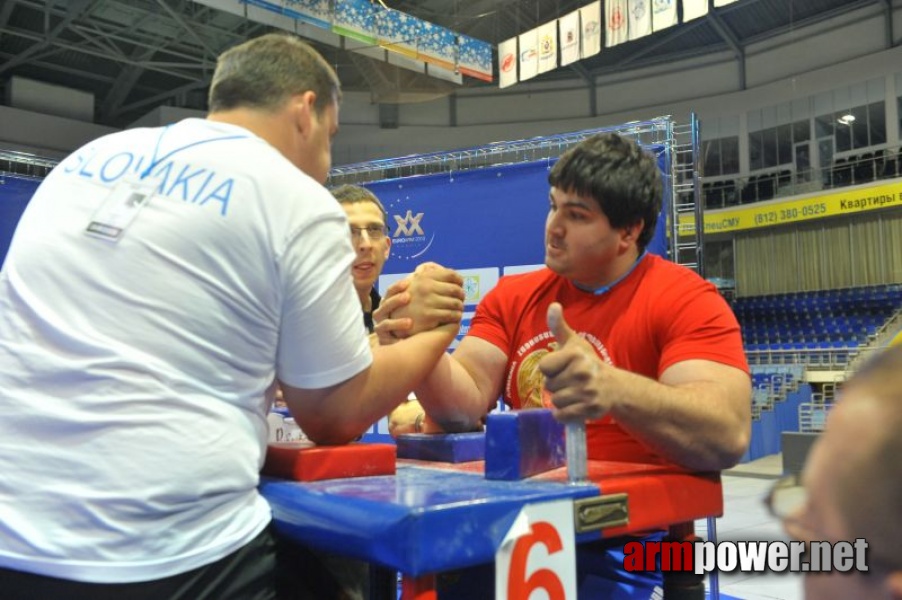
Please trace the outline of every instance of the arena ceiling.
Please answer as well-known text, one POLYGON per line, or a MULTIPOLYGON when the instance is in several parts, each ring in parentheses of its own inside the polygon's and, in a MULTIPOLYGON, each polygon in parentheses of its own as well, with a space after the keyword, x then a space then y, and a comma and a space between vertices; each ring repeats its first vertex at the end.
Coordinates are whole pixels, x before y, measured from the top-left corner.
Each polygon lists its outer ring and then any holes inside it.
MULTIPOLYGON (((206 90, 219 51, 274 28, 192 0, 3 0, 0 4, 0 83, 4 84, 14 75, 93 93, 95 100, 95 123, 123 127, 161 104, 204 110, 206 90)), ((708 53, 730 51, 741 65, 747 46, 790 31, 800 31, 828 19, 839 22, 883 16, 887 24, 887 48, 895 44, 892 26, 893 0, 739 0, 704 17, 620 46, 603 50, 600 54, 539 76, 537 80, 580 79, 590 86, 596 77, 708 53)), ((588 4, 588 0, 381 0, 384 5, 494 45, 588 4)), ((407 97, 428 98, 452 93, 461 87, 326 44, 314 43, 336 68, 346 90, 368 91, 378 103, 404 102, 407 97)), ((465 77, 463 87, 496 86, 465 77)), ((220 0, 237 6, 239 0, 220 0)))

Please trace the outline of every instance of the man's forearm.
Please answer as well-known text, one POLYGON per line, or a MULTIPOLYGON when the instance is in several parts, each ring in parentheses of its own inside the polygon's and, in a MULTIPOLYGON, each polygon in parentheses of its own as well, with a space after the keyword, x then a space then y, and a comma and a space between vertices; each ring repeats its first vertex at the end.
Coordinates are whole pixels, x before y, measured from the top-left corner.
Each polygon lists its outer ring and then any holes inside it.
POLYGON ((437 330, 423 332, 392 345, 373 348, 373 362, 369 369, 342 383, 323 390, 304 390, 283 386, 286 401, 305 433, 317 443, 343 443, 354 438, 406 398, 410 390, 429 374, 435 363, 442 357, 456 330, 456 326, 444 326, 445 332, 437 330))
POLYGON ((474 379, 462 364, 446 353, 432 371, 415 390, 416 396, 431 419, 440 425, 445 431, 452 432, 470 431, 477 427, 488 410, 489 400, 485 391, 479 389, 474 379))

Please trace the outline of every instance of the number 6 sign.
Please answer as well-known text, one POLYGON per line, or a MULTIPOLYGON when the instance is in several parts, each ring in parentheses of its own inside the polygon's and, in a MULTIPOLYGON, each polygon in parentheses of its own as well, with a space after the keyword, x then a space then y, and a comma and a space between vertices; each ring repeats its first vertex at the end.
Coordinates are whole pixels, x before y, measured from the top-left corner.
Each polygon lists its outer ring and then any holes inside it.
POLYGON ((560 500, 524 506, 506 535, 496 555, 496 600, 576 600, 575 563, 575 547, 572 500, 560 500))

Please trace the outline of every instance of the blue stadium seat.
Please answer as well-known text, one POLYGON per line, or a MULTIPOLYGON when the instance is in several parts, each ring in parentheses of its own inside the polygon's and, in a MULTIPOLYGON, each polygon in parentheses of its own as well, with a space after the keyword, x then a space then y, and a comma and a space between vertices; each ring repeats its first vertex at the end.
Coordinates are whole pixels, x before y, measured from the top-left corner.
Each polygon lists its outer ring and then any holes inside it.
POLYGON ((743 330, 743 339, 748 350, 762 353, 757 359, 787 364, 795 361, 812 365, 845 364, 858 347, 868 343, 891 317, 902 307, 902 284, 883 285, 756 296, 734 299, 733 308, 743 330), (774 354, 763 355, 765 351, 774 354))

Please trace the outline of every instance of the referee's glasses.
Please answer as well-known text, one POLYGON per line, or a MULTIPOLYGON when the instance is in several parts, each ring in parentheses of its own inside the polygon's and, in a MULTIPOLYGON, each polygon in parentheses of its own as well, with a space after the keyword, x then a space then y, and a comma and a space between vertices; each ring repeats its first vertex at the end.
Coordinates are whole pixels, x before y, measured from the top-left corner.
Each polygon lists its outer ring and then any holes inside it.
POLYGON ((376 242, 381 240, 386 237, 387 233, 384 226, 375 225, 371 225, 366 227, 360 227, 350 226, 350 231, 352 239, 355 243, 360 241, 365 233, 370 241, 376 242))

